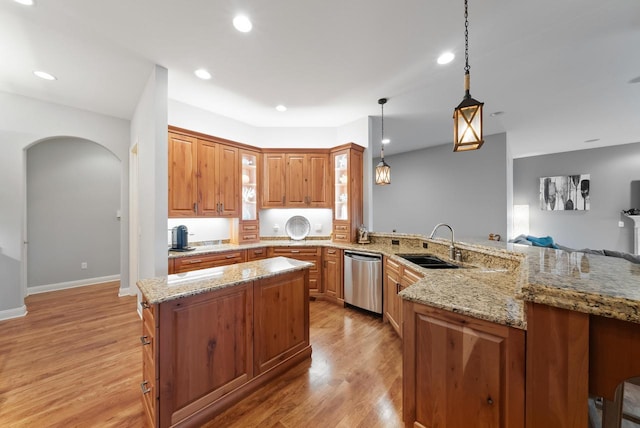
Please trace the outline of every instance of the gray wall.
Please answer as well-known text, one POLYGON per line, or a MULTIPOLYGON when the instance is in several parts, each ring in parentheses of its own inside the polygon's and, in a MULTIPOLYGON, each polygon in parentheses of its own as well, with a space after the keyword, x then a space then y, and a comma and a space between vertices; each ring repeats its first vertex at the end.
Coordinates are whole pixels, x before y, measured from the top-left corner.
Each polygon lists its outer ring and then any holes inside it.
POLYGON ((121 168, 120 161, 109 151, 96 143, 76 138, 55 138, 38 143, 27 150, 27 208, 28 262, 27 287, 55 284, 86 279, 117 275, 120 271, 120 225, 115 213, 120 209, 120 194, 121 168), (81 269, 81 262, 87 262, 87 269, 81 269))
MULTIPOLYGON (((497 233, 504 237, 507 229, 507 164, 506 133, 486 136, 483 147, 476 151, 453 153, 450 144, 384 157, 391 167, 391 185, 373 187, 373 232, 389 232, 429 234, 436 224, 442 222, 448 223, 454 228, 457 238, 487 239, 489 233, 497 233)), ((439 231, 437 236, 448 236, 444 231, 439 231)), ((379 160, 374 158, 374 167, 379 160)))
POLYGON ((629 252, 633 251, 633 221, 621 215, 621 210, 632 208, 632 200, 637 202, 640 195, 632 196, 632 181, 640 179, 640 143, 630 144, 545 155, 514 160, 514 205, 529 204, 530 228, 530 236, 552 236, 559 244, 574 248, 608 249, 629 252), (591 209, 587 211, 542 211, 539 207, 539 177, 573 174, 590 174, 591 209), (624 222, 624 228, 617 227, 619 220, 624 222))

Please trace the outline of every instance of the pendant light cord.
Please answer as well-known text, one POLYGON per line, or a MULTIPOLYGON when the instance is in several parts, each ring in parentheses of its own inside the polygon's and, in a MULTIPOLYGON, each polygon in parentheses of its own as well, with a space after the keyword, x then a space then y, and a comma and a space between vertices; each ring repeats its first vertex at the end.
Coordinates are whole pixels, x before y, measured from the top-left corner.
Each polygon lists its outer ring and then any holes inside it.
POLYGON ((465 11, 464 15, 465 19, 465 66, 464 71, 465 69, 465 74, 468 74, 470 70, 469 62, 468 45, 468 29, 469 25, 468 18, 468 0, 465 0, 465 11))

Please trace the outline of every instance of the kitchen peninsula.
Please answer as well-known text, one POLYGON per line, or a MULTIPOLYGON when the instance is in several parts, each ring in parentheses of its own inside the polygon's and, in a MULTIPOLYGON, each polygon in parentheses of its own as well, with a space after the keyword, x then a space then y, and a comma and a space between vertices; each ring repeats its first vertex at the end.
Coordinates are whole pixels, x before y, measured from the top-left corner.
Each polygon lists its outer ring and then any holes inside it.
POLYGON ((137 281, 143 295, 142 310, 143 379, 141 386, 145 411, 149 425, 158 427, 179 426, 196 426, 243 398, 260 386, 284 371, 311 356, 309 336, 309 270, 311 263, 279 257, 137 281))
MULTIPOLYGON (((442 415, 446 404, 450 413, 464 414, 460 403, 474 399, 479 416, 493 426, 573 426, 571 421, 581 421, 575 426, 585 426, 588 416, 588 393, 602 394, 608 401, 613 399, 615 385, 628 377, 640 374, 639 359, 633 357, 640 353, 640 290, 637 286, 640 275, 640 266, 621 259, 489 241, 454 244, 463 257, 459 269, 423 269, 398 255, 412 253, 431 254, 448 259, 449 242, 441 239, 429 239, 419 235, 371 233, 371 244, 362 245, 311 239, 305 241, 267 240, 245 245, 226 244, 200 248, 190 255, 179 253, 169 255, 172 262, 189 257, 241 252, 245 260, 258 255, 274 254, 274 249, 285 247, 293 252, 314 248, 322 249, 322 255, 315 264, 320 264, 317 297, 331 300, 327 280, 336 276, 325 275, 326 250, 333 250, 332 257, 339 262, 343 250, 361 250, 383 254, 386 265, 384 305, 400 298, 400 313, 395 314, 404 334, 403 410, 409 427, 431 414, 442 415), (451 380, 446 378, 452 362, 456 362, 453 372, 459 380, 472 382, 477 388, 463 388, 449 395, 438 394, 439 400, 432 399, 434 391, 427 388, 435 382, 433 378, 422 379, 415 369, 417 361, 440 366, 440 386, 451 380), (419 410, 407 400, 433 407, 419 410), (395 267, 398 277, 387 275, 395 267), (484 387, 477 377, 490 381, 484 387), (425 329, 418 333, 420 323, 425 329), (468 392, 471 396, 456 395, 468 392), (446 395, 448 403, 441 401, 446 395)), ((336 303, 341 303, 342 286, 340 282, 335 286, 336 303)), ((385 307, 385 321, 391 315, 385 307)))

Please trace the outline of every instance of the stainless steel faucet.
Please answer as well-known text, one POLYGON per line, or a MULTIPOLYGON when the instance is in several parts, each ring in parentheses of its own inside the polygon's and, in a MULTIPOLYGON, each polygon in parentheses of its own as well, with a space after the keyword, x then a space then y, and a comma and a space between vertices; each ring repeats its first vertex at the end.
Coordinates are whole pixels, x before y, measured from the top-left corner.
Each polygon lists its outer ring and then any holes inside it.
POLYGON ((439 227, 444 226, 445 226, 450 229, 451 233, 451 243, 449 249, 449 257, 451 260, 455 260, 455 254, 456 250, 454 244, 454 231, 452 227, 447 224, 443 223, 438 223, 434 228, 431 233, 429 237, 429 239, 433 239, 434 235, 439 227))

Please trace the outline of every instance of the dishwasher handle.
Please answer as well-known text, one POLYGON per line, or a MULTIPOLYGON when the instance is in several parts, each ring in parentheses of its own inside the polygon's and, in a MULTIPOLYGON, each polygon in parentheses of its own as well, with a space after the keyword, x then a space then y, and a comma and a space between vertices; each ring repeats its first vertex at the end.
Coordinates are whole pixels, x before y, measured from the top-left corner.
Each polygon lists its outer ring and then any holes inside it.
POLYGON ((381 261, 381 257, 379 256, 364 254, 345 252, 343 256, 351 258, 355 260, 367 262, 379 262, 381 261))

